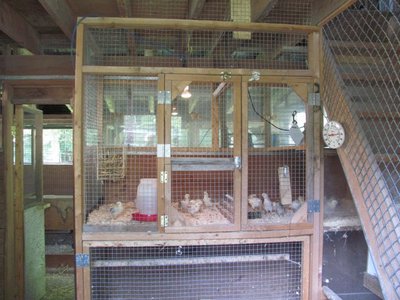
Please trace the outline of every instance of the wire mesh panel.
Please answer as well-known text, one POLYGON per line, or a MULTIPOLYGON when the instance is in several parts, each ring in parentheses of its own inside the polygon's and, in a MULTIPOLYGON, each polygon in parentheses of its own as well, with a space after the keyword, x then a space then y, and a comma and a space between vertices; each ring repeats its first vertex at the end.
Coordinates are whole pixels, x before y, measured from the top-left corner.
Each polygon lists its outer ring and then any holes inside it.
POLYGON ((249 225, 272 224, 288 224, 296 213, 305 202, 305 162, 304 127, 306 120, 304 103, 291 87, 284 84, 270 84, 258 82, 251 82, 248 87, 247 128, 247 144, 248 154, 246 171, 248 175, 243 197, 247 203, 247 216, 249 225))
POLYGON ((120 66, 176 67, 191 68, 248 68, 271 69, 307 69, 307 34, 292 32, 240 32, 208 30, 155 29, 100 28, 90 27, 85 30, 85 65, 120 66))
POLYGON ((284 243, 267 243, 234 245, 145 247, 90 248, 91 288, 92 299, 221 299, 302 299, 303 242, 286 242, 284 243))
POLYGON ((225 227, 236 223, 235 216, 237 206, 235 199, 235 186, 234 182, 235 170, 234 157, 235 153, 240 147, 240 141, 234 141, 240 131, 240 122, 234 114, 240 108, 235 100, 234 82, 220 80, 220 82, 206 81, 191 81, 187 77, 181 80, 171 82, 173 97, 171 118, 166 120, 171 123, 171 133, 167 132, 171 137, 171 179, 167 198, 167 213, 170 219, 170 225, 174 228, 197 227, 220 226, 225 227))
POLYGON ((347 142, 340 153, 347 163, 344 167, 348 176, 351 171, 354 184, 358 185, 362 194, 362 203, 356 202, 363 225, 372 224, 372 231, 367 230, 367 240, 376 241, 378 250, 374 258, 381 260, 375 263, 384 267, 386 279, 380 278, 384 282, 390 280, 393 288, 400 295, 400 259, 398 255, 399 241, 399 223, 400 179, 399 148, 400 134, 398 123, 400 102, 399 83, 400 74, 398 66, 400 38, 399 3, 395 1, 367 1, 358 2, 350 9, 340 15, 324 27, 325 42, 324 47, 323 98, 329 118, 343 123, 347 137, 347 142), (366 213, 362 212, 361 207, 366 207, 366 213))
POLYGON ((84 79, 84 171, 85 211, 87 224, 95 226, 106 225, 122 225, 136 227, 142 222, 149 221, 157 221, 157 191, 156 187, 157 169, 156 147, 157 139, 156 121, 158 86, 158 77, 151 77, 87 75, 84 79))

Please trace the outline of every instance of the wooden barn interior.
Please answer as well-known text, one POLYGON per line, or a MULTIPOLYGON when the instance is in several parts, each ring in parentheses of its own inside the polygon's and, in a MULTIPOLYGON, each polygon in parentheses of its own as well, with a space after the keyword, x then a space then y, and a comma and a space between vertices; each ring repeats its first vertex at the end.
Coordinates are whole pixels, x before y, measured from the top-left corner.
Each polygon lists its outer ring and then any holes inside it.
POLYGON ((63 0, 0 0, 0 195, 0 299, 345 299, 400 299, 400 162, 400 4, 398 0, 63 0))

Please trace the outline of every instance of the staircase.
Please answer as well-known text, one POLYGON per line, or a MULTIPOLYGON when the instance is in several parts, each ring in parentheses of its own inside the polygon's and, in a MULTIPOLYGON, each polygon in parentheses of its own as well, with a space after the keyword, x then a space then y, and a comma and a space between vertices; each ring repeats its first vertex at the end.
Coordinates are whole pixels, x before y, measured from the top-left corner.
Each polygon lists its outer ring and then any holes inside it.
POLYGON ((345 129, 347 141, 342 148, 337 150, 356 205, 368 245, 374 260, 385 299, 400 299, 400 160, 400 24, 396 13, 400 11, 400 6, 394 1, 376 1, 369 0, 357 2, 355 6, 339 15, 323 28, 323 59, 321 85, 322 98, 329 119, 341 122, 345 129))

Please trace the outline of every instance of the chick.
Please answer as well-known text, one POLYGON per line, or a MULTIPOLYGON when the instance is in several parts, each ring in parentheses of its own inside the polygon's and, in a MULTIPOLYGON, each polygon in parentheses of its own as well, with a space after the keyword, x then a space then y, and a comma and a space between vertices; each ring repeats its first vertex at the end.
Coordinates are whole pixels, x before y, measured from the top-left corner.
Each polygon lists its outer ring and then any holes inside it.
POLYGON ((301 207, 303 203, 300 198, 299 196, 299 198, 294 200, 290 205, 291 209, 295 212, 296 211, 301 207))
POLYGON ((327 202, 327 206, 331 209, 333 209, 331 210, 335 209, 338 203, 339 202, 335 199, 329 199, 327 202))
POLYGON ((180 202, 180 206, 183 211, 187 211, 188 206, 190 201, 190 194, 185 194, 184 196, 184 200, 181 200, 180 202))
POLYGON ((267 193, 262 193, 262 196, 264 200, 263 205, 265 212, 272 212, 272 203, 267 193))
POLYGON ((198 199, 196 200, 190 200, 188 205, 187 208, 188 213, 190 213, 193 217, 196 213, 200 212, 203 205, 203 204, 202 200, 198 199))
POLYGON ((284 214, 284 209, 282 205, 278 202, 274 202, 272 203, 273 211, 275 211, 278 215, 279 216, 283 216, 284 214))
POLYGON ((212 205, 211 198, 209 196, 207 191, 204 191, 204 193, 203 202, 206 207, 212 207, 213 203, 212 205))
POLYGON ((115 203, 110 209, 110 214, 111 214, 113 219, 114 219, 120 215, 123 211, 124 209, 123 204, 119 201, 115 203))
POLYGON ((255 195, 257 194, 251 194, 250 196, 249 194, 248 202, 252 209, 255 210, 260 208, 262 203, 261 199, 260 199, 255 195))

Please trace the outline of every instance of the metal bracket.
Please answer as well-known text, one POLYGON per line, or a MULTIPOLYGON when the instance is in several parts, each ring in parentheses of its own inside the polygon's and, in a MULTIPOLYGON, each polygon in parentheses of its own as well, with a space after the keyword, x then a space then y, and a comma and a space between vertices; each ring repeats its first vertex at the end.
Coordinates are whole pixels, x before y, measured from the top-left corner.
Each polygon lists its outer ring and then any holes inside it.
POLYGON ((168 172, 166 171, 161 171, 160 174, 160 183, 164 184, 168 183, 168 172))
POLYGON ((171 104, 171 92, 169 91, 159 91, 157 100, 158 104, 171 104))
POLYGON ((308 96, 308 103, 311 105, 315 106, 319 106, 321 105, 320 94, 321 93, 309 93, 308 96))
POLYGON ((89 255, 90 254, 76 253, 75 258, 76 267, 79 268, 89 267, 90 264, 89 255))
POLYGON ((241 157, 237 156, 235 156, 234 159, 234 164, 235 168, 240 170, 242 168, 242 164, 241 157))
POLYGON ((308 200, 307 203, 307 212, 310 213, 315 213, 320 212, 320 200, 308 200))
POLYGON ((168 215, 161 215, 160 218, 161 227, 168 227, 168 222, 169 220, 168 215))
POLYGON ((157 157, 160 158, 170 158, 171 156, 171 145, 169 144, 157 144, 157 157))

